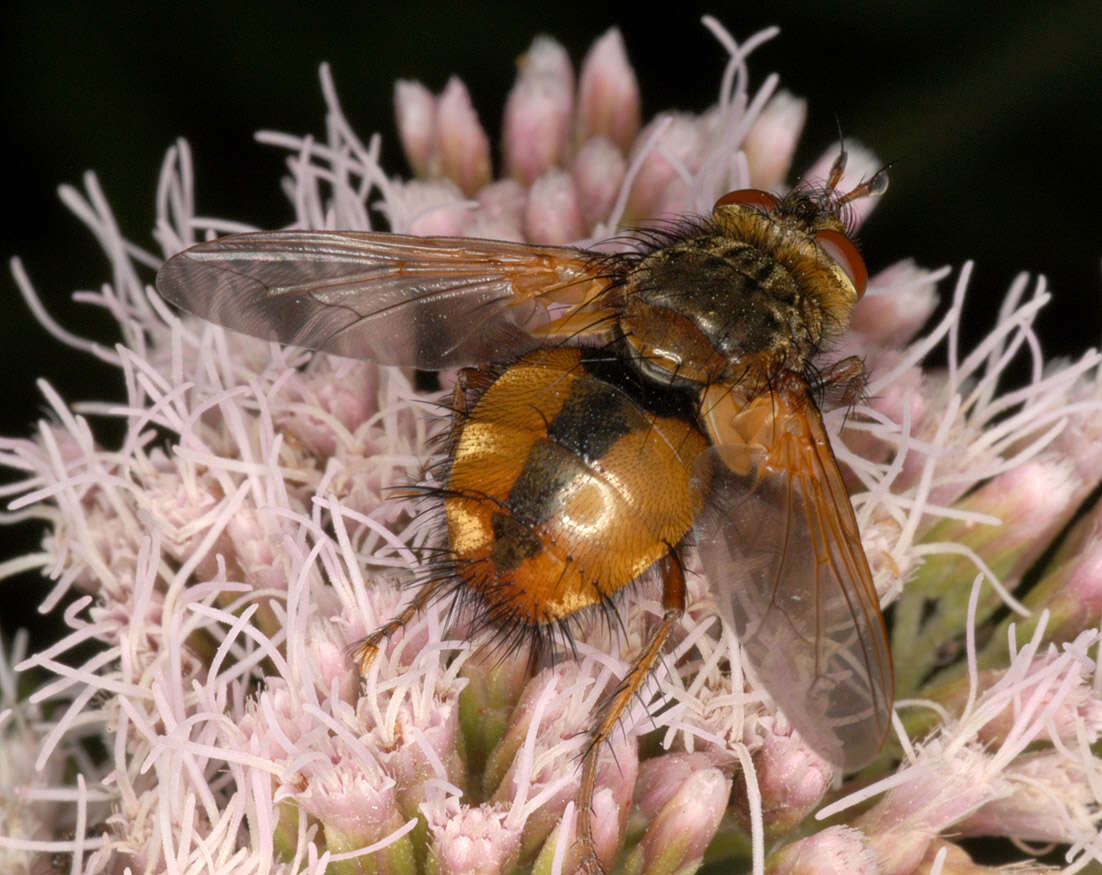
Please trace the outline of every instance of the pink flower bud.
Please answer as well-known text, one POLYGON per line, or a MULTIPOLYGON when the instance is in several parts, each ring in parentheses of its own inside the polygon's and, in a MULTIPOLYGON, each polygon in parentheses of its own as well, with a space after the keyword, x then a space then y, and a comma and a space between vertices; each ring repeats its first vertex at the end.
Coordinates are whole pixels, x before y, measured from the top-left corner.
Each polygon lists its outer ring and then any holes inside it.
MULTIPOLYGON (((752 755, 767 835, 782 836, 798 824, 818 806, 834 778, 834 768, 811 750, 791 728, 780 713, 759 718, 757 725, 762 731, 762 746, 752 755)), ((735 809, 745 824, 749 825, 749 812, 745 809, 746 793, 741 771, 738 777, 739 787, 734 797, 735 809)))
POLYGON ((394 99, 397 128, 406 157, 415 175, 426 176, 434 174, 438 169, 433 165, 436 160, 436 132, 437 99, 421 83, 409 80, 398 80, 395 85, 394 99))
POLYGON ((507 100, 503 124, 503 149, 506 173, 529 185, 549 169, 563 162, 573 113, 573 71, 568 57, 561 45, 547 37, 537 37, 528 51, 519 61, 519 76, 507 100))
POLYGON ((685 113, 668 113, 659 116, 647 125, 635 142, 631 159, 642 149, 649 146, 634 180, 626 209, 628 221, 639 221, 671 214, 667 212, 675 202, 671 188, 682 197, 687 193, 687 182, 681 174, 684 170, 692 171, 698 167, 704 154, 706 141, 704 122, 685 113))
POLYGON ((695 772, 713 767, 715 758, 705 753, 670 752, 641 762, 632 813, 633 822, 638 818, 640 827, 649 824, 666 805, 688 778, 695 772))
POLYGON ((571 166, 571 173, 574 181, 579 207, 586 224, 591 227, 607 218, 619 194, 626 173, 626 161, 622 152, 609 140, 602 136, 596 136, 587 140, 578 151, 571 166))
POLYGON ((1007 792, 1007 785, 1000 775, 990 768, 990 759, 973 747, 958 749, 950 756, 944 754, 944 743, 935 739, 921 765, 910 768, 908 781, 899 784, 888 792, 870 809, 856 818, 853 823, 867 835, 866 845, 878 855, 884 875, 903 875, 912 871, 925 855, 930 842, 940 833, 1007 792))
POLYGON ((749 186, 774 192, 782 185, 788 172, 807 115, 807 102, 794 96, 786 91, 779 91, 767 104, 751 128, 742 144, 750 172, 749 186))
MULTIPOLYGON (((580 757, 594 724, 590 695, 586 695, 577 664, 564 663, 536 675, 527 685, 502 741, 492 753, 486 769, 487 787, 495 786, 495 778, 503 766, 507 767, 491 798, 496 802, 527 800, 541 793, 550 794, 539 809, 529 814, 524 830, 525 856, 536 853, 556 828, 568 802, 576 798, 580 782, 580 757)), ((593 822, 597 846, 613 853, 621 844, 640 763, 634 737, 615 731, 601 752, 597 772, 595 803, 593 822)))
POLYGON ((395 184, 393 196, 387 211, 387 217, 396 232, 413 234, 419 236, 459 236, 472 211, 470 203, 456 183, 446 177, 436 176, 429 179, 417 179, 395 184))
POLYGON ((395 735, 397 747, 392 740, 388 745, 382 732, 377 732, 380 759, 389 774, 396 778, 399 804, 407 817, 416 816, 421 802, 426 796, 425 784, 445 779, 457 787, 465 784, 466 768, 456 745, 458 737, 458 703, 455 696, 438 701, 434 700, 426 712, 411 706, 400 706, 395 735))
POLYGON ((604 136, 626 153, 640 127, 640 109, 641 103, 638 84, 619 30, 613 27, 594 43, 582 64, 580 78, 576 127, 576 140, 580 145, 593 136, 604 136))
POLYGON ((718 768, 710 767, 691 773, 679 786, 673 796, 652 821, 639 846, 632 854, 632 858, 638 858, 642 865, 641 871, 657 874, 682 872, 699 864, 725 813, 733 781, 718 768))
POLYGON ((485 186, 478 192, 477 197, 480 208, 471 212, 463 231, 465 235, 490 239, 522 242, 526 239, 523 225, 528 190, 514 179, 502 179, 485 186))
MULTIPOLYGON (((986 564, 1012 589, 1057 533, 1068 521, 1093 484, 1084 483, 1076 474, 1071 464, 1061 455, 1047 453, 996 476, 957 503, 957 509, 984 513, 1001 520, 1001 525, 985 525, 948 519, 932 527, 927 536, 930 541, 950 541, 966 545, 985 557, 986 564)), ((927 572, 939 574, 943 580, 968 581, 975 573, 974 567, 965 557, 939 557, 927 572)))
POLYGON ((1097 801, 1091 791, 1080 758, 1048 750, 1024 756, 1004 773, 1013 787, 1012 792, 987 804, 954 826, 954 832, 964 836, 1006 836, 1022 842, 1073 844, 1096 835, 1095 816, 1097 801))
POLYGON ((549 170, 532 184, 525 213, 525 236, 535 243, 562 245, 585 236, 586 226, 571 175, 566 171, 558 168, 549 170))
POLYGON ((926 323, 937 306, 936 276, 931 272, 917 267, 911 259, 905 259, 881 271, 870 278, 868 291, 856 305, 851 316, 849 331, 861 335, 863 343, 878 344, 891 348, 899 348, 910 342, 926 323))
POLYGON ((860 831, 846 826, 833 826, 788 845, 767 860, 766 871, 769 875, 883 875, 877 855, 867 847, 865 838, 860 831))
POLYGON ((520 847, 519 819, 509 817, 508 808, 493 805, 465 806, 454 796, 442 801, 424 803, 423 810, 429 833, 429 853, 433 870, 441 875, 495 875, 512 872, 518 858, 520 847))
POLYGON ((491 180, 490 143, 471 103, 469 93, 460 79, 451 77, 440 96, 437 111, 437 133, 441 172, 456 183, 464 193, 471 195, 491 180))
POLYGON ((1102 511, 1097 505, 1093 511, 1077 523, 1054 558, 1049 570, 1027 596, 1027 605, 1034 609, 1047 608, 1052 614, 1048 633, 1056 640, 1070 640, 1082 630, 1096 627, 1102 618, 1102 511))

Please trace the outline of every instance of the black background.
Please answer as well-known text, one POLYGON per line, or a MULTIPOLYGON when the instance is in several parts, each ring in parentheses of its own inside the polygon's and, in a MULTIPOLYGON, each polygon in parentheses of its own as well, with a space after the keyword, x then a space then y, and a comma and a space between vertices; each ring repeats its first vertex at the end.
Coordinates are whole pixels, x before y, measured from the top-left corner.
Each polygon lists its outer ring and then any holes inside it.
MULTIPOLYGON (((451 4, 415 4, 382 12, 371 1, 314 8, 286 3, 255 5, 237 1, 176 6, 15 2, 0 14, 0 136, 3 148, 4 255, 20 255, 52 313, 75 332, 114 341, 111 323, 69 303, 70 290, 95 288, 108 278, 107 264, 88 232, 56 200, 56 187, 94 169, 126 235, 150 247, 155 184, 164 152, 180 136, 189 139, 196 160, 198 212, 276 227, 292 217, 278 187, 284 153, 253 142, 257 128, 321 133, 324 109, 316 69, 329 59, 347 116, 360 134, 383 133, 385 165, 391 173, 406 173, 394 129, 391 98, 395 78, 416 78, 438 91, 452 72, 465 79, 484 124, 494 137, 516 60, 538 31, 556 36, 577 62, 594 39, 612 24, 620 25, 642 86, 645 119, 666 108, 703 109, 715 100, 726 54, 699 22, 701 12, 712 12, 741 40, 767 25, 779 24, 783 32, 750 59, 755 84, 777 70, 785 87, 810 99, 808 128, 794 170, 804 167, 835 139, 835 119, 893 166, 891 188, 863 232, 862 243, 872 271, 908 255, 931 267, 977 259, 964 336, 976 338, 989 328, 1002 293, 1019 270, 1043 271, 1057 297, 1039 322, 1047 353, 1070 356, 1098 342, 1102 320, 1099 148, 1102 84, 1097 58, 1102 32, 1097 1, 1010 4, 988 13, 981 4, 888 2, 731 4, 731 8, 680 3, 644 16, 628 5, 485 3, 477 11, 451 4)), ((43 407, 33 379, 45 375, 68 400, 122 397, 119 374, 53 342, 30 318, 9 277, 0 278, 0 345, 4 378, 2 434, 27 436, 43 407)), ((32 621, 36 586, 0 582, 0 610, 5 631, 32 621)), ((38 536, 25 528, 0 532, 0 559, 33 547, 38 536)))

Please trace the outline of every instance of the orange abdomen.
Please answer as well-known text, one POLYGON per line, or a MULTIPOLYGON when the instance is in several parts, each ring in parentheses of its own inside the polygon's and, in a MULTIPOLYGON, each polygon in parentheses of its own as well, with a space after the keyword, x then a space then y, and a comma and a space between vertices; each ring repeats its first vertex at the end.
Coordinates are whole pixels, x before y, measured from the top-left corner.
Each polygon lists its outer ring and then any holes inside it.
POLYGON ((500 374, 458 425, 445 503, 450 548, 460 582, 482 598, 496 619, 537 626, 561 620, 614 594, 679 544, 693 523, 702 502, 690 489, 693 464, 708 442, 695 424, 691 400, 669 390, 645 386, 608 352, 558 347, 529 354, 500 374))

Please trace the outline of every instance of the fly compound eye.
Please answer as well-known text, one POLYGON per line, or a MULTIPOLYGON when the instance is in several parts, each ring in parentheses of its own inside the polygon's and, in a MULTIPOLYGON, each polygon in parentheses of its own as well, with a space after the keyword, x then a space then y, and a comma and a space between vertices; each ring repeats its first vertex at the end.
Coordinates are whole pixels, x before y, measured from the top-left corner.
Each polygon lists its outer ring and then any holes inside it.
POLYGON ((714 206, 714 210, 725 205, 735 204, 756 207, 768 211, 773 211, 777 209, 778 201, 774 195, 758 189, 742 189, 729 192, 718 199, 714 206))
POLYGON ((824 229, 815 233, 815 240, 819 245, 842 269, 850 279, 853 284, 859 300, 863 295, 867 285, 867 269, 862 257, 851 240, 844 234, 838 231, 830 229, 824 229))

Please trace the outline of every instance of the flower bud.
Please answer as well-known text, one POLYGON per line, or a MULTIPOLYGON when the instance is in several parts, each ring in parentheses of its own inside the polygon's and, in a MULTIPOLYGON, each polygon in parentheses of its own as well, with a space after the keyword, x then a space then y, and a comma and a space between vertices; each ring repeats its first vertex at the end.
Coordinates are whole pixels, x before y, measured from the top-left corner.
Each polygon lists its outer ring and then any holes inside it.
POLYGON ((525 184, 530 184, 550 169, 563 163, 573 116, 573 70, 563 46, 548 37, 537 37, 524 57, 520 58, 518 78, 507 100, 503 124, 503 150, 506 173, 525 184))
POLYGON ((439 99, 437 111, 437 133, 441 172, 456 183, 465 194, 471 195, 491 180, 490 143, 471 103, 469 94, 464 84, 456 77, 451 77, 439 99))
POLYGON ((639 129, 641 102, 638 83, 626 52, 622 37, 618 29, 612 28, 594 43, 583 62, 580 75, 575 140, 580 146, 593 136, 604 136, 625 153, 629 148, 639 129))
POLYGON ((437 100, 425 86, 418 82, 409 80, 398 80, 395 85, 394 100, 397 129, 408 162, 415 175, 421 177, 435 174, 434 162, 437 158, 436 147, 437 100))
POLYGON ((780 91, 771 98, 752 126, 742 144, 749 168, 749 186, 773 192, 782 186, 788 171, 806 119, 807 102, 785 91, 780 91))

